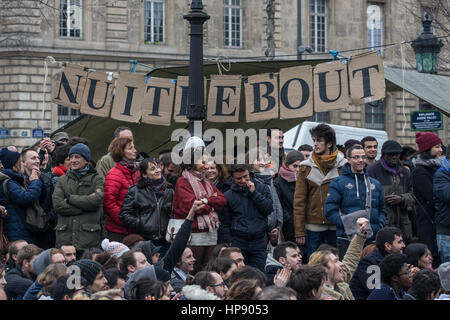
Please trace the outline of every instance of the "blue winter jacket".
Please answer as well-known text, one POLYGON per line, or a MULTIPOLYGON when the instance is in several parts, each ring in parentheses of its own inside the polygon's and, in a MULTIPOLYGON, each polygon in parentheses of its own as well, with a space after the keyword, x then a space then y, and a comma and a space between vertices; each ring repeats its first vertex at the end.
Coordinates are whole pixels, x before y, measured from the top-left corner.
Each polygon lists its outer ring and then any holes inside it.
POLYGON ((3 185, 0 186, 0 204, 6 207, 7 211, 7 214, 4 218, 3 232, 4 232, 10 242, 18 240, 25 240, 29 243, 35 243, 35 238, 31 232, 25 227, 26 213, 26 208, 32 206, 36 201, 40 200, 43 185, 40 179, 33 180, 29 185, 25 191, 24 186, 24 177, 21 175, 9 169, 6 169, 0 173, 0 183, 3 183, 3 180, 9 177, 7 185, 9 195, 5 195, 3 191, 3 185))
MULTIPOLYGON (((366 169, 363 174, 356 174, 351 171, 350 163, 346 163, 341 170, 341 175, 333 180, 330 185, 325 205, 325 217, 332 223, 336 225, 336 233, 337 237, 347 238, 340 216, 339 209, 345 215, 360 210, 364 210, 366 202, 366 185, 364 179, 364 175, 368 177, 366 169)), ((373 178, 369 177, 372 191, 371 210, 370 222, 373 232, 373 239, 380 228, 385 227, 386 221, 386 213, 385 202, 380 182, 373 178)))
POLYGON ((405 293, 402 289, 400 295, 396 293, 396 292, 392 287, 385 283, 381 282, 380 287, 379 289, 376 289, 372 291, 372 292, 367 299, 368 300, 404 300, 402 299, 405 293))
POLYGON ((450 174, 447 170, 442 168, 437 170, 434 176, 433 181, 433 191, 434 203, 436 211, 435 216, 436 229, 436 233, 450 236, 450 174))
POLYGON ((244 238, 250 240, 257 240, 262 238, 266 235, 268 223, 267 220, 268 215, 273 211, 273 205, 269 188, 266 185, 253 181, 255 185, 255 191, 251 194, 247 187, 241 187, 233 182, 231 188, 224 194, 227 200, 227 204, 219 215, 221 223, 221 227, 223 234, 223 238, 226 243, 231 243, 234 237, 244 238))

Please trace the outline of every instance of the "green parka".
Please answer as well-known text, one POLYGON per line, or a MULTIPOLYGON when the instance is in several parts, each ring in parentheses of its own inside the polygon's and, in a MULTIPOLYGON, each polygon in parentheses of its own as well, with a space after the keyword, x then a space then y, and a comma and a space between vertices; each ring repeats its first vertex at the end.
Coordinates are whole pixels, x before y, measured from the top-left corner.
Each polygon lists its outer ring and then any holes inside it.
POLYGON ((94 247, 99 247, 101 242, 102 232, 103 198, 104 193, 103 188, 104 181, 100 176, 95 169, 91 168, 85 175, 81 177, 73 171, 69 170, 66 175, 60 177, 56 185, 53 195, 53 203, 55 211, 58 216, 58 223, 56 227, 56 246, 63 244, 73 244, 77 250, 83 250, 94 247), (65 199, 68 199, 67 203, 65 199))

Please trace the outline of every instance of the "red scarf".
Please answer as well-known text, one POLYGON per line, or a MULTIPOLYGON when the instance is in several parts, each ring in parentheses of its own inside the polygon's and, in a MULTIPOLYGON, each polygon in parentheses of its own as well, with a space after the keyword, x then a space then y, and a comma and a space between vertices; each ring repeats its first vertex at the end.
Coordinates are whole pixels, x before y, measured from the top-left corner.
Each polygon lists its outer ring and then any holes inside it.
MULTIPOLYGON (((182 175, 189 183, 192 188, 197 199, 208 198, 213 196, 214 190, 211 183, 200 173, 193 171, 184 170, 182 175), (205 186, 204 185, 200 182, 204 182, 205 186)), ((203 230, 207 228, 211 231, 217 230, 220 224, 219 220, 218 215, 211 206, 212 211, 210 211, 208 215, 196 215, 195 218, 198 224, 198 229, 203 230)))
POLYGON ((297 173, 297 172, 292 170, 288 168, 283 164, 280 169, 279 172, 281 177, 288 182, 292 182, 296 181, 297 173))
POLYGON ((62 165, 58 165, 60 166, 56 166, 53 170, 53 174, 54 172, 57 176, 61 176, 65 175, 68 170, 69 169, 65 167, 62 165))

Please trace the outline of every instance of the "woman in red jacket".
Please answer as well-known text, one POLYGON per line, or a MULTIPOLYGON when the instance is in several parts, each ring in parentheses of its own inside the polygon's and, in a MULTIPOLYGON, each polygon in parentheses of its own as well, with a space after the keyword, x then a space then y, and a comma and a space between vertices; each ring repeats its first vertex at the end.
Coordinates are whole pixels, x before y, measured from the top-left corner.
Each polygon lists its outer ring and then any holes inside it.
MULTIPOLYGON (((192 236, 190 246, 196 260, 194 266, 194 274, 208 263, 211 253, 217 243, 217 230, 219 226, 218 214, 226 204, 226 198, 214 185, 205 178, 205 167, 208 157, 204 155, 197 157, 199 161, 187 161, 181 165, 182 175, 177 181, 173 201, 173 213, 175 219, 185 219, 195 200, 201 200, 206 204, 203 208, 197 211, 194 220, 192 227, 192 236)), ((194 159, 194 149, 190 148, 183 152, 190 155, 190 159, 194 159)), ((202 148, 196 148, 195 154, 199 150, 203 152, 202 148)))
POLYGON ((113 241, 122 242, 123 238, 128 234, 127 229, 123 224, 119 218, 119 213, 124 199, 127 193, 129 187, 136 184, 139 173, 136 160, 136 150, 133 141, 127 137, 125 138, 115 138, 112 142, 108 150, 111 156, 117 163, 107 174, 105 178, 103 207, 106 217, 106 221, 105 228, 107 232, 108 240, 113 241))

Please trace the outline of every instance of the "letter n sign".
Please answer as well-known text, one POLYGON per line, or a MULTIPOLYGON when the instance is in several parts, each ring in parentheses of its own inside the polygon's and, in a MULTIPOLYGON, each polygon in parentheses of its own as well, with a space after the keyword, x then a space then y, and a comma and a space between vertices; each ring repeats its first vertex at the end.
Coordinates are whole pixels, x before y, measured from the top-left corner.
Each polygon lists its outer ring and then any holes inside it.
POLYGON ((52 102, 59 105, 76 109, 80 109, 81 103, 82 98, 86 82, 87 72, 83 66, 72 64, 66 64, 57 75, 52 97, 52 102))

